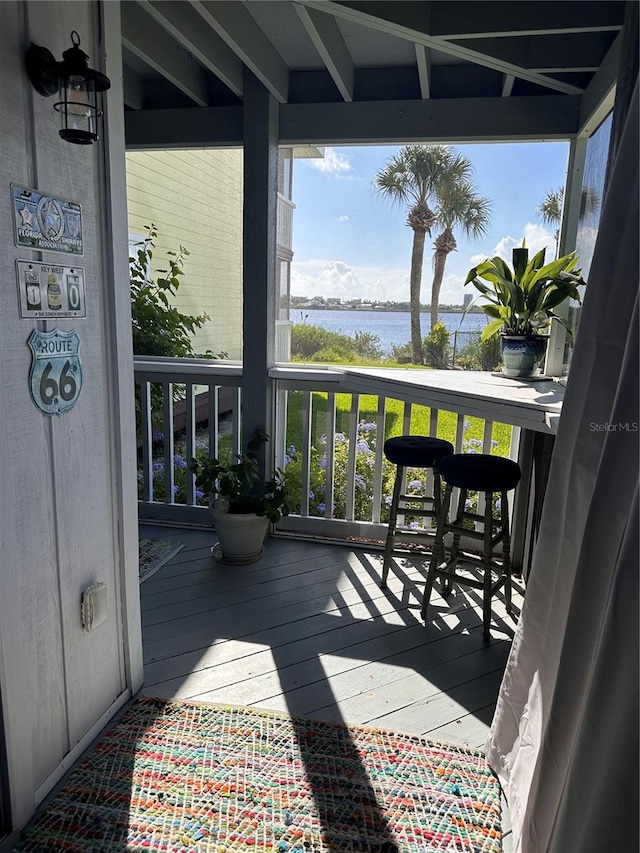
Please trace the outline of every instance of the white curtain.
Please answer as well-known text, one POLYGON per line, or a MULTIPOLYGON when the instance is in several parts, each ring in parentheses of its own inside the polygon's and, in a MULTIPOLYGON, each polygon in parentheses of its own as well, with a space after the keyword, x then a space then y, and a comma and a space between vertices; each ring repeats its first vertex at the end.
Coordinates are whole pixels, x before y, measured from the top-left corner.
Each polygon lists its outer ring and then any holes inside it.
POLYGON ((511 811, 514 853, 630 853, 638 850, 639 655, 638 600, 639 375, 638 312, 639 269, 638 164, 638 86, 637 82, 605 201, 554 452, 539 535, 522 612, 501 688, 487 746, 488 760, 500 778, 511 811))

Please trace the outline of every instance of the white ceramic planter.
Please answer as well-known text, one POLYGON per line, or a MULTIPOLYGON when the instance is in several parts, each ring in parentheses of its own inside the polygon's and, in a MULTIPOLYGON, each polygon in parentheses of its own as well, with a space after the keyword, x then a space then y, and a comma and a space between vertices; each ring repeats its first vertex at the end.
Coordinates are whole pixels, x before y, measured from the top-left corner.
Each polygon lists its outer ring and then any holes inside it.
POLYGON ((215 530, 219 539, 219 544, 212 549, 213 556, 221 562, 238 565, 253 563, 260 559, 263 553, 263 546, 269 523, 268 518, 254 514, 232 514, 211 508, 215 530))

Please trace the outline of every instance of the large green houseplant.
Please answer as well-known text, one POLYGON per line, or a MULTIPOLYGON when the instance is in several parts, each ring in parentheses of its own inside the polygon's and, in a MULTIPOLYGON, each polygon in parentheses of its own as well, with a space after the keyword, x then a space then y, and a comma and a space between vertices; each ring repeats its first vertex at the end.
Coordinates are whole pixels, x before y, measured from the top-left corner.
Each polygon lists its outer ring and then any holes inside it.
POLYGON ((585 284, 577 265, 575 254, 570 253, 545 265, 545 249, 540 250, 529 261, 529 252, 523 240, 522 246, 512 251, 513 264, 511 268, 501 257, 495 257, 472 268, 466 277, 465 285, 472 283, 486 301, 481 306, 489 320, 481 335, 481 341, 500 333, 504 374, 514 376, 532 376, 545 352, 551 321, 557 321, 570 331, 564 318, 558 315, 555 309, 568 298, 581 302, 578 287, 585 284))
POLYGON ((241 564, 255 562, 262 554, 264 539, 270 522, 276 523, 291 510, 291 501, 284 473, 277 468, 268 479, 260 475, 258 453, 269 437, 262 430, 257 430, 243 453, 235 457, 235 461, 224 462, 216 458, 190 459, 189 470, 196 475, 196 486, 208 496, 215 527, 220 540, 213 550, 214 556, 223 562, 241 564))

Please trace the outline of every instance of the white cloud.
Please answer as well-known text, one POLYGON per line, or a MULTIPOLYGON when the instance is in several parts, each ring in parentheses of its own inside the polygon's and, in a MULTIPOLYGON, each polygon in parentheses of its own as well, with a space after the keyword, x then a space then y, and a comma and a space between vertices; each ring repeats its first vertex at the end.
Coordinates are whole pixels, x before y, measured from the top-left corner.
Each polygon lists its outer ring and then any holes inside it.
MULTIPOLYGON (((344 300, 358 298, 364 301, 381 301, 408 302, 410 297, 409 282, 409 267, 401 269, 389 269, 381 267, 354 266, 339 260, 314 259, 301 262, 293 260, 291 271, 291 293, 295 296, 305 296, 309 298, 320 296, 327 298, 338 297, 344 300)), ((440 298, 441 304, 462 304, 464 293, 470 290, 463 287, 464 276, 445 271, 440 298)), ((426 303, 430 300, 432 276, 431 270, 424 268, 422 280, 422 301, 426 303)))
POLYGON ((342 215, 338 217, 336 221, 340 222, 344 222, 349 221, 350 217, 347 215, 342 215))
POLYGON ((378 300, 408 301, 409 297, 409 275, 407 269, 387 269, 380 267, 354 266, 339 260, 315 259, 299 262, 293 260, 291 271, 291 294, 297 296, 309 296, 338 297, 344 300, 358 298, 367 301, 378 300))
MULTIPOLYGON (((440 304, 455 305, 459 305, 463 303, 463 296, 470 288, 464 288, 464 277, 453 273, 445 273, 441 288, 440 296, 439 300, 440 304)), ((427 294, 422 297, 423 302, 429 301, 430 295, 430 281, 426 282, 427 294)), ((425 283, 423 280, 423 294, 424 292, 425 283)))
MULTIPOLYGON (((512 264, 512 249, 521 246, 523 237, 531 257, 542 249, 546 247, 546 261, 552 260, 555 252, 555 236, 542 225, 534 223, 527 223, 521 236, 517 238, 509 235, 502 238, 500 240, 490 253, 490 257, 498 256, 502 258, 510 265, 512 264)), ((487 259, 487 255, 477 254, 470 257, 470 267, 478 264, 487 259)))
POLYGON ((352 166, 347 156, 331 148, 325 148, 324 154, 324 158, 314 158, 307 161, 311 167, 316 169, 334 178, 341 177, 352 170, 352 166))

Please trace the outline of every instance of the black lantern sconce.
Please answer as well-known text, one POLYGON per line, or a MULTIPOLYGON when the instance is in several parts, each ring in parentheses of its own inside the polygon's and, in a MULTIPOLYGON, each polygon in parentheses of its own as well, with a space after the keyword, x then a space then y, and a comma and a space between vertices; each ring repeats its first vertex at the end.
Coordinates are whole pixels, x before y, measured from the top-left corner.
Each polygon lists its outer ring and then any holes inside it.
POLYGON ((40 95, 48 97, 61 91, 62 99, 54 104, 54 109, 60 113, 61 121, 60 136, 68 142, 85 145, 94 143, 98 139, 97 120, 102 113, 97 104, 97 94, 110 88, 111 82, 105 75, 89 67, 88 62, 89 57, 80 49, 80 37, 74 30, 71 34, 72 47, 63 52, 63 60, 58 63, 48 49, 32 43, 25 56, 25 65, 28 77, 36 90, 40 95))

